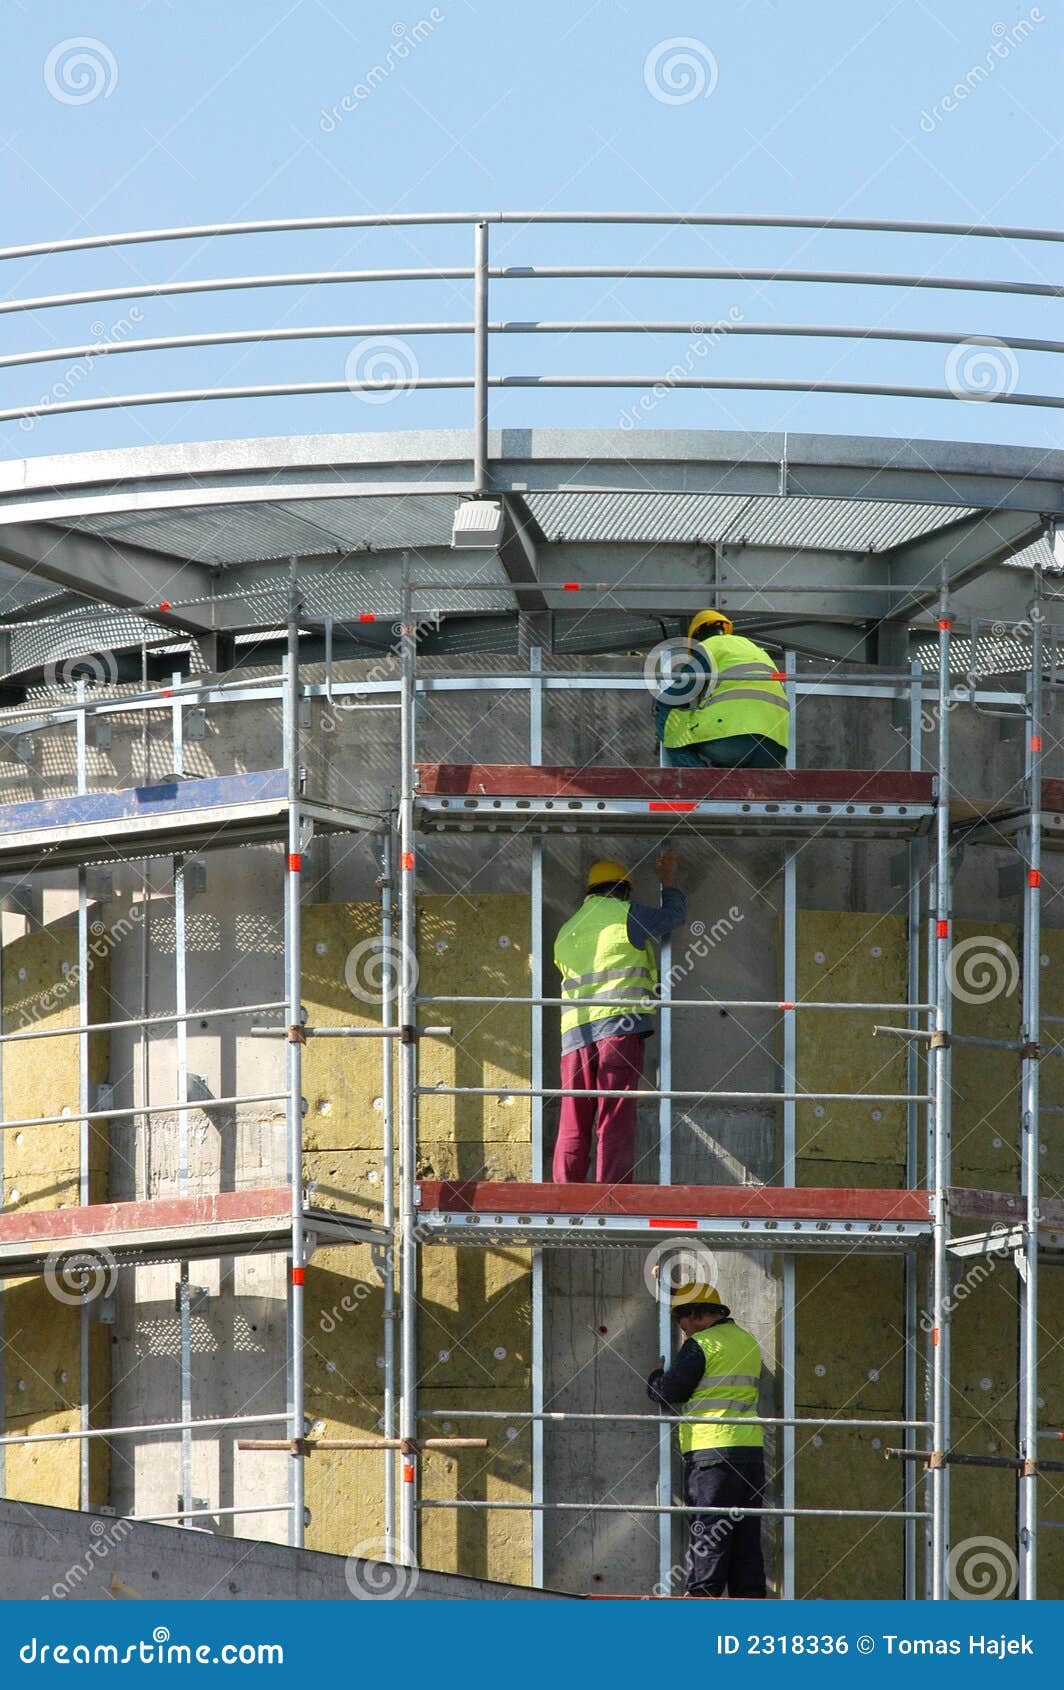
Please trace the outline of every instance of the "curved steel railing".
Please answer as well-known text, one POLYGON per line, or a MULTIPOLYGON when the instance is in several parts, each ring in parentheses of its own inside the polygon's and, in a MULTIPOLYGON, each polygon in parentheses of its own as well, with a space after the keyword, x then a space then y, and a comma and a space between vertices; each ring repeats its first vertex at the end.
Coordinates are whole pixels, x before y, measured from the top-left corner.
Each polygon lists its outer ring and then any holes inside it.
POLYGON ((714 213, 680 216, 665 213, 565 212, 441 212, 288 218, 94 235, 0 247, 0 263, 181 241, 252 235, 466 226, 475 232, 472 264, 322 269, 153 281, 137 278, 118 285, 1 299, 0 316, 29 317, 39 312, 122 301, 340 285, 441 282, 472 283, 470 319, 319 323, 90 340, 67 346, 34 347, 0 353, 0 371, 56 362, 90 363, 98 357, 298 342, 468 336, 474 345, 468 372, 423 375, 415 358, 386 360, 383 375, 352 370, 350 355, 344 379, 265 381, 158 388, 119 396, 80 394, 0 407, 0 421, 27 421, 54 413, 93 412, 165 404, 353 392, 371 396, 404 391, 467 389, 474 391, 473 419, 478 486, 486 475, 489 392, 503 387, 688 389, 984 401, 1051 409, 1064 408, 1064 394, 1020 390, 1017 353, 1060 354, 1064 341, 1035 334, 979 334, 946 328, 869 323, 748 321, 736 308, 728 319, 515 319, 488 315, 491 287, 513 281, 706 282, 889 289, 899 293, 995 294, 1028 299, 1055 299, 1064 295, 1064 285, 1052 280, 826 268, 664 264, 491 264, 488 239, 493 225, 650 227, 680 231, 713 228, 855 232, 892 236, 946 236, 955 240, 1060 243, 1064 231, 992 225, 714 213), (634 335, 882 341, 951 347, 942 382, 838 380, 818 375, 692 373, 675 365, 666 371, 489 373, 489 343, 520 336, 634 335))

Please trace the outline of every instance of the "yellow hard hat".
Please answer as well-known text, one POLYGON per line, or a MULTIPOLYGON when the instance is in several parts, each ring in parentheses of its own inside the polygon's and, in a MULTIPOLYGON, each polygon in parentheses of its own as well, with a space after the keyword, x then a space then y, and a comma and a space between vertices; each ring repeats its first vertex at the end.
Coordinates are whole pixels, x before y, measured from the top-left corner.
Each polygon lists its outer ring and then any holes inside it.
POLYGON ((720 627, 724 633, 729 635, 734 632, 734 624, 724 613, 714 609, 706 609, 697 612, 692 619, 688 629, 687 637, 689 641, 695 640, 701 630, 714 625, 720 627))
POLYGON ((600 885, 616 883, 629 883, 630 879, 628 871, 615 860, 599 860, 592 864, 587 876, 587 890, 589 891, 600 885))
POLYGON ((693 1282, 678 1286, 673 1289, 671 1300, 671 1310, 674 1315, 689 1307, 704 1305, 721 1305, 721 1298, 716 1288, 705 1283, 693 1282))

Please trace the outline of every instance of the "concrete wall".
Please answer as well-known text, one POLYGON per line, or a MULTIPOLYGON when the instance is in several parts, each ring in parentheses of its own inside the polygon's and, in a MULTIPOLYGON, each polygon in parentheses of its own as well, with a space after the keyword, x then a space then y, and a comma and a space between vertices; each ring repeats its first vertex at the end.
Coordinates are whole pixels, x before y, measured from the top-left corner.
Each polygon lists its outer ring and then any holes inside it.
MULTIPOLYGON (((425 1464, 428 1494, 527 1495, 527 1257, 431 1250, 422 1287, 422 1407, 513 1407, 514 1427, 484 1473, 473 1462, 425 1464)), ((212 1011, 282 996, 281 851, 272 847, 206 855, 206 888, 188 899, 188 995, 204 1014, 189 1027, 188 1065, 214 1096, 281 1090, 284 1050, 212 1011)), ((636 1251, 547 1253, 549 1408, 642 1413, 645 1375, 658 1353, 657 1312, 636 1251)), ((778 1112, 763 1098, 779 1081, 774 1017, 715 1011, 674 1016, 674 1087, 726 1086, 755 1094, 746 1104, 676 1106, 672 1178, 689 1183, 760 1182, 779 1175, 778 1112)), ((423 978, 448 989, 519 991, 527 956, 528 840, 505 836, 421 840, 423 978)), ((893 871, 900 847, 818 840, 797 852, 803 990, 847 963, 830 990, 903 998, 904 892, 893 871)), ((771 840, 687 841, 680 822, 672 830, 693 920, 730 925, 701 956, 676 943, 684 996, 777 997, 782 848, 771 840)), ((897 1263, 802 1264, 799 1278, 800 1401, 812 1413, 835 1409, 865 1373, 858 1400, 900 1412, 897 1341, 901 1310, 897 1263)), ((284 1259, 262 1254, 191 1269, 204 1295, 193 1318, 193 1409, 197 1416, 284 1408, 284 1259)), ((380 1414, 379 1279, 359 1251, 320 1253, 308 1282, 308 1415, 321 1432, 372 1428, 380 1414), (322 1344, 321 1323, 353 1283, 369 1287, 354 1328, 322 1344)), ((379 1052, 361 1042, 307 1048, 306 1170, 321 1204, 379 1204, 379 1052)), ((333 1015, 370 1012, 342 992, 335 962, 374 931, 377 863, 367 840, 314 842, 305 875, 307 1003, 333 1015)), ((118 1424, 178 1416, 176 1264, 122 1270, 108 1416, 118 1424)), ((174 1005, 174 917, 168 864, 116 871, 98 910, 109 929, 135 905, 147 917, 111 951, 110 1013, 164 1012, 174 1005)), ((546 1514, 547 1577, 571 1591, 646 1590, 657 1581, 656 1529, 647 1516, 546 1514)), ((654 1501, 657 1459, 654 1428, 608 1424, 547 1429, 547 1499, 654 1501)), ((398 783, 395 714, 314 708, 303 748, 310 792, 342 800, 381 804, 398 783)), ((284 1107, 279 1101, 190 1117, 184 1133, 191 1191, 284 1181, 284 1107)), ((958 1434, 1008 1444, 1012 1403, 997 1386, 1015 1368, 1011 1268, 957 1316, 978 1334, 959 1375, 958 1434)), ((236 1433, 195 1438, 193 1493, 210 1504, 259 1510, 217 1521, 223 1535, 284 1537, 288 1457, 236 1451, 236 1433)), ((419 752, 425 760, 525 761, 529 726, 525 694, 430 695, 418 709, 419 752)), ((899 1109, 852 1108, 820 1116, 801 1110, 802 1180, 859 1184, 900 1182, 899 1109)), ((649 702, 643 695, 548 694, 545 760, 562 763, 651 761, 649 702)), ((518 1105, 454 1109, 441 1103, 422 1115, 423 1171, 525 1174, 528 1112, 518 1105)), ((957 1053, 958 1123, 958 1175, 1015 1187, 1015 1074, 967 1064, 957 1053)), ((886 707, 824 699, 800 707, 799 758, 804 765, 905 767, 907 751, 886 707)), ((308 1463, 309 1542, 343 1554, 380 1536, 379 1456, 308 1463)), ((800 1084, 814 1089, 896 1088, 901 1048, 873 1045, 860 1017, 801 1020, 800 1084)), ((428 1513, 423 1554, 429 1563, 521 1579, 528 1573, 528 1516, 428 1513)), ((865 1436, 834 1435, 803 1447, 802 1499, 872 1496, 876 1507, 898 1500, 897 1472, 865 1436)), ((632 865, 638 896, 654 897, 653 857, 662 840, 549 838, 546 845, 545 943, 575 905, 589 860, 615 854, 632 865)), ((204 738, 185 747, 186 773, 270 767, 279 762, 279 714, 270 705, 210 709, 204 738)), ((164 1114, 149 1129, 113 1124, 107 1184, 111 1197, 157 1196, 177 1190, 182 1125, 164 1114)), ((800 1529, 801 1576, 810 1594, 900 1592, 896 1527, 875 1528, 892 1546, 838 1556, 810 1524, 800 1529)), ((158 1436, 115 1446, 108 1496, 119 1511, 174 1512, 182 1482, 178 1441, 158 1436)), ((775 1397, 779 1286, 772 1257, 719 1252, 721 1293, 764 1346, 767 1412, 775 1397)), ((1008 791, 1020 774, 1021 742, 961 707, 952 714, 959 794, 968 800, 1008 791)), ((173 1030, 148 1038, 114 1034, 107 1059, 117 1107, 175 1095, 173 1030)), ((1018 898, 999 894, 998 869, 1012 853, 969 849, 957 877, 956 910, 979 933, 1015 933, 1018 898)), ((172 764, 165 732, 129 719, 92 758, 92 783, 102 787, 160 777, 172 764)), ((493 1018, 461 1033, 469 1084, 504 1052, 503 1070, 520 1083, 528 1060, 524 1031, 493 1018)), ((3 799, 70 790, 73 742, 52 734, 33 769, 3 766, 3 799)), ((1002 1506, 978 1512, 979 1486, 956 1476, 957 1529, 1008 1533, 1002 1506)), ((641 1177, 656 1178, 656 1106, 641 1108, 637 1156, 641 1177)), ((972 1012, 981 1026, 1015 1030, 1015 995, 972 1012)), ((35 1112, 66 1096, 56 1070, 42 1069, 35 1112)), ((1047 1363, 1046 1423, 1064 1413, 1052 1356, 1047 1363)), ((67 1334, 56 1366, 76 1379, 76 1335, 67 1334)), ((557 1070, 557 1028, 547 1015, 546 1078, 557 1070)), ((424 1071, 445 1076, 443 1048, 423 1047, 424 1071)), ((69 895, 69 880, 51 876, 49 910, 69 895)), ((1055 1133, 1045 1132, 1047 1173, 1056 1181, 1055 1133)), ((1046 925, 1059 919, 1049 862, 1046 925)), ((1046 982, 1057 992, 1054 943, 1047 942, 1046 982)), ((1061 1077, 1046 1064, 1047 1097, 1056 1103, 1061 1077)), ((558 1110, 546 1105, 548 1156, 558 1110)))

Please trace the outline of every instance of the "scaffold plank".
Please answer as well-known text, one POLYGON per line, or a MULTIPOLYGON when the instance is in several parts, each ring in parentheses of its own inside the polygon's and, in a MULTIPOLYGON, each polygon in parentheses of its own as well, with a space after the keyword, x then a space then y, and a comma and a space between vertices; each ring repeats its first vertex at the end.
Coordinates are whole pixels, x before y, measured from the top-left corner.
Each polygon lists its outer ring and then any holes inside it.
POLYGON ((416 806, 421 827, 441 831, 479 831, 517 828, 541 831, 590 831, 617 825, 629 830, 659 831, 664 819, 707 833, 732 833, 752 828, 790 835, 818 832, 905 837, 927 829, 934 811, 935 784, 933 775, 908 771, 753 769, 705 770, 615 767, 419 764, 416 806))
MULTIPOLYGON (((291 1191, 287 1186, 182 1197, 157 1198, 47 1210, 22 1210, 0 1214, 0 1278, 33 1274, 52 1264, 71 1263, 71 1258, 84 1257, 84 1263, 179 1259, 271 1249, 285 1251, 291 1238, 291 1191)), ((360 1217, 333 1211, 310 1209, 304 1214, 306 1234, 323 1243, 359 1243, 385 1240, 385 1232, 360 1217)))

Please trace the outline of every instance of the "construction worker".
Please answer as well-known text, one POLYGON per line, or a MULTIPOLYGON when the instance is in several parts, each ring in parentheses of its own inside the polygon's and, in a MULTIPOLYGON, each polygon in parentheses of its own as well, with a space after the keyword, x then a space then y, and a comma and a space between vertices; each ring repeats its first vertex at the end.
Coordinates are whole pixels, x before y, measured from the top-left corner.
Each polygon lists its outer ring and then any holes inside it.
POLYGON ((739 1509, 762 1507, 765 1483, 762 1427, 730 1422, 757 1414, 761 1357, 758 1341, 733 1321, 716 1288, 704 1283, 689 1283, 673 1288, 670 1307, 686 1340, 667 1369, 663 1356, 648 1380, 648 1397, 667 1411, 706 1418, 679 1425, 679 1440, 683 1458, 683 1491, 685 1504, 729 1511, 691 1516, 685 1573, 688 1596, 764 1598, 766 1591, 759 1515, 742 1515, 739 1509))
MULTIPOLYGON (((583 1092, 623 1092, 638 1089, 642 1078, 645 1040, 654 1032, 653 998, 659 981, 653 941, 683 925, 686 919, 686 896, 675 884, 677 861, 673 850, 664 850, 656 860, 661 886, 660 905, 653 907, 633 902, 630 875, 617 861, 597 860, 589 871, 584 902, 560 930, 555 941, 554 962, 561 975, 561 996, 566 1000, 561 1019, 561 1088, 583 1092), (629 1010, 615 1000, 632 1000, 640 1007, 629 1010)), ((553 1180, 566 1184, 587 1179, 593 1134, 597 1124, 598 1138, 595 1179, 599 1183, 627 1183, 633 1180, 637 1103, 628 1097, 563 1096, 553 1163, 553 1180)))
POLYGON ((767 652, 747 638, 735 634, 732 621, 720 611, 710 609, 699 611, 690 622, 687 638, 690 657, 679 665, 657 696, 654 724, 670 767, 775 767, 785 763, 789 739, 789 705, 783 685, 775 678, 777 667, 767 652))

